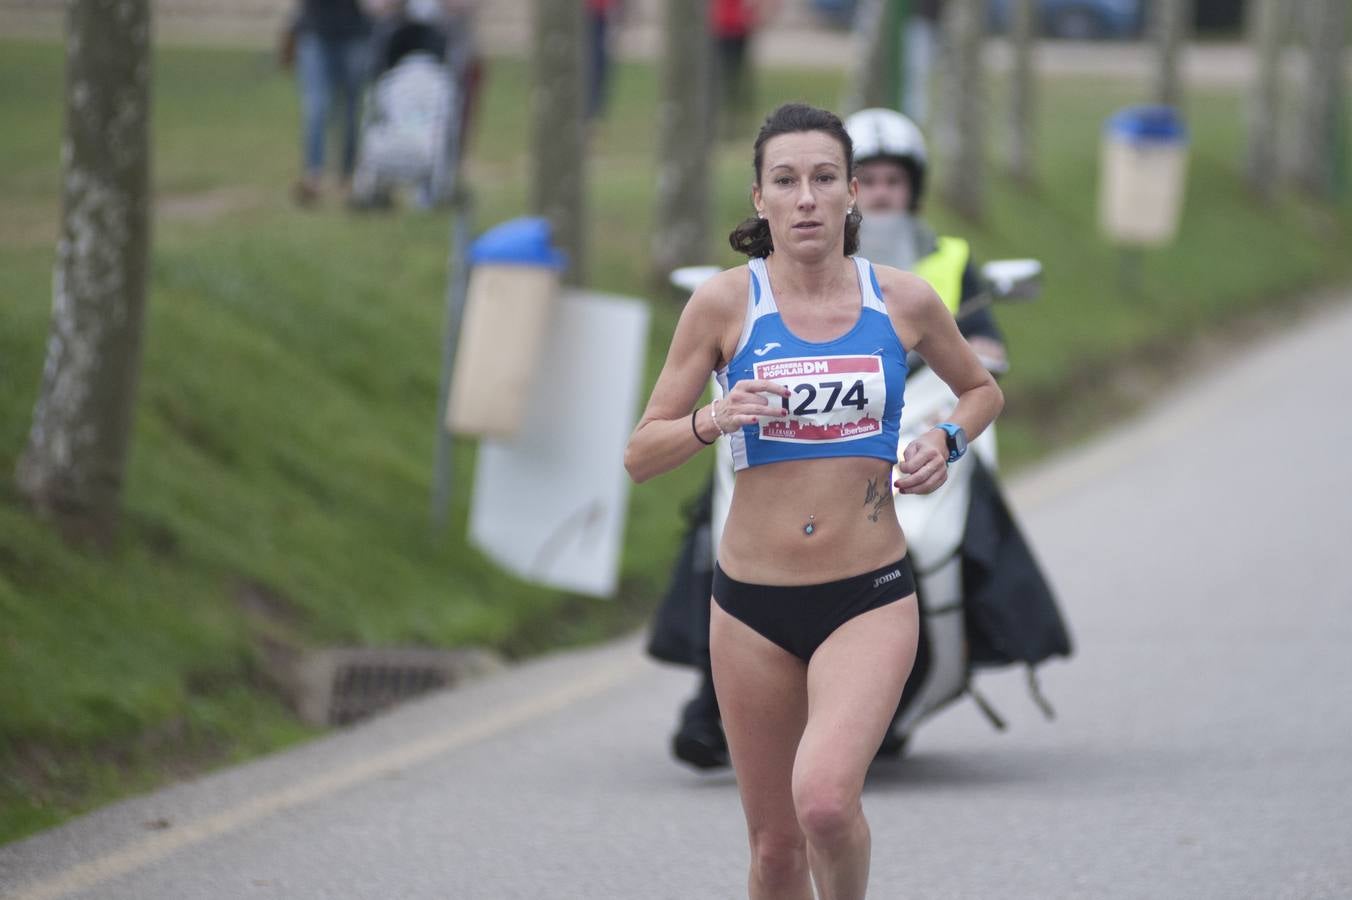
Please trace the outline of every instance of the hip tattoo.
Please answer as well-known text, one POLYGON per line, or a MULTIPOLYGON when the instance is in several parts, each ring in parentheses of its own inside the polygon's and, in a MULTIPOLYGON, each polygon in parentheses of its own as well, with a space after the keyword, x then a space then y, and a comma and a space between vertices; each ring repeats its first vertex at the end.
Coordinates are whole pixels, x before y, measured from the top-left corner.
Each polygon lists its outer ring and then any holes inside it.
POLYGON ((866 514, 871 522, 879 522, 879 517, 890 499, 890 492, 880 489, 879 484, 880 478, 871 478, 868 482, 864 504, 867 510, 866 514))

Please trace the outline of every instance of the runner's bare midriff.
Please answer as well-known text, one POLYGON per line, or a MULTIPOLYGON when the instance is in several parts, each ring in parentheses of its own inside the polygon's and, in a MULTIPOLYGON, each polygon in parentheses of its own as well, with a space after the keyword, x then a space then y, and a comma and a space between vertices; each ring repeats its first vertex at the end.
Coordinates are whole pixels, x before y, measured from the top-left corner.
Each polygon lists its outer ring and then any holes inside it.
POLYGON ((854 576, 893 563, 905 553, 906 544, 894 511, 892 489, 893 471, 888 462, 870 456, 789 461, 752 467, 739 472, 718 555, 720 567, 733 579, 755 584, 776 585, 817 584, 854 576), (812 534, 804 532, 811 523, 812 534))

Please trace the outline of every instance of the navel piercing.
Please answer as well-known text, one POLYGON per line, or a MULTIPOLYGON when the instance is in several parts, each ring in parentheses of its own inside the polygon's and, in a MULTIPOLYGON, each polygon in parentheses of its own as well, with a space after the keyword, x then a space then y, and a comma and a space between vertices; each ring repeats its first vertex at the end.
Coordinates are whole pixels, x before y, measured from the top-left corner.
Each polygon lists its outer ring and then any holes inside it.
POLYGON ((814 519, 815 521, 815 515, 809 515, 809 522, 803 528, 805 535, 811 536, 815 530, 814 519))

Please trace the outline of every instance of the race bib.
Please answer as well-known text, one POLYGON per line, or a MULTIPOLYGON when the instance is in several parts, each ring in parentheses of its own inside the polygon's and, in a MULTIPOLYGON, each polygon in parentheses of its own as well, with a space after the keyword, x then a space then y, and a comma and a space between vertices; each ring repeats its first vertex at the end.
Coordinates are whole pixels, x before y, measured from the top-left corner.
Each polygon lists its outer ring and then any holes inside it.
POLYGON ((785 417, 759 420, 760 440, 796 443, 834 443, 854 440, 880 434, 886 401, 886 385, 881 356, 831 356, 790 358, 754 363, 755 379, 775 381, 790 389, 790 396, 780 401, 789 414, 785 417))

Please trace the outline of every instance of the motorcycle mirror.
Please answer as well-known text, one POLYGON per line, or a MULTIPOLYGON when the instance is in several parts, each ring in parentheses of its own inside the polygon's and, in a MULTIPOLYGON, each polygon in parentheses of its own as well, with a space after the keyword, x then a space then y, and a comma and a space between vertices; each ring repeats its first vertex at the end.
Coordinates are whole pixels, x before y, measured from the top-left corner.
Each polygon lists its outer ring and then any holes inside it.
POLYGON ((703 283, 721 271, 718 266, 708 265, 680 267, 669 274, 669 282, 676 288, 692 293, 703 283))
POLYGON ((990 286, 994 296, 1000 299, 1031 299, 1041 294, 1041 279, 1043 268, 1041 262, 1035 259, 1011 259, 986 262, 981 268, 982 276, 990 286))

